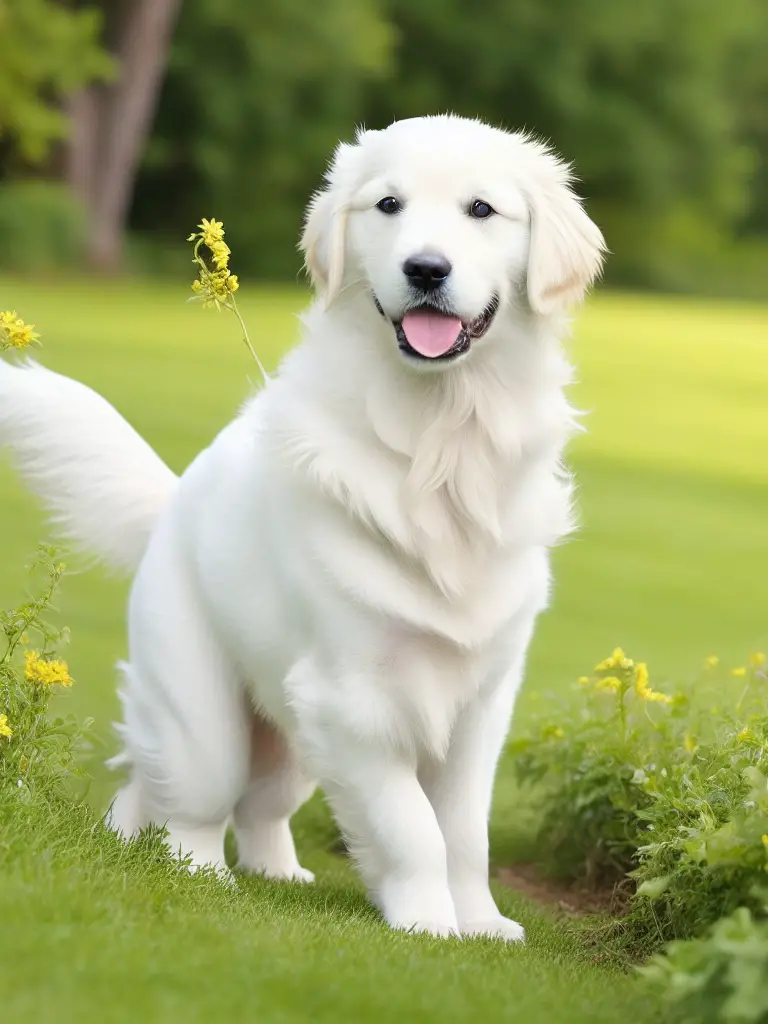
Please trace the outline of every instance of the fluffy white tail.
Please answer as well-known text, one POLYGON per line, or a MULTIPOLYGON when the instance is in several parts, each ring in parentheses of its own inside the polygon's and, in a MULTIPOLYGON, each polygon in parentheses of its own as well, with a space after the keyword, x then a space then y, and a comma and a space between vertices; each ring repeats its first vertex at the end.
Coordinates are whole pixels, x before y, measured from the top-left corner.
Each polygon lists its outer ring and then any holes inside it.
POLYGON ((133 571, 143 554, 152 528, 175 487, 177 478, 153 450, 106 400, 84 385, 32 363, 14 367, 0 359, 0 446, 8 446, 25 481, 50 509, 54 522, 62 534, 112 567, 133 571))

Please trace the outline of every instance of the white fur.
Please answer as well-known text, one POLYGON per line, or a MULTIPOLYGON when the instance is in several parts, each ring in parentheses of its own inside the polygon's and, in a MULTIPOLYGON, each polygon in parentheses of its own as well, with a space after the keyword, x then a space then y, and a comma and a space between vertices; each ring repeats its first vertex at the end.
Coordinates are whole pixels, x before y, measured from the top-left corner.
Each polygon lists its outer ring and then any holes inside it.
POLYGON ((135 570, 158 518, 176 486, 177 478, 158 456, 106 400, 82 384, 31 363, 17 369, 0 360, 0 440, 11 448, 15 461, 28 485, 46 504, 62 533, 110 565, 127 570, 135 570))
POLYGON ((168 823, 171 844, 201 863, 221 864, 224 829, 234 819, 243 866, 273 876, 308 880, 297 860, 287 821, 319 780, 351 845, 372 898, 392 926, 438 934, 484 934, 517 941, 523 930, 498 912, 488 886, 487 822, 495 768, 505 737, 535 618, 548 601, 550 548, 570 529, 570 485, 559 460, 575 421, 562 391, 571 375, 560 349, 567 306, 581 297, 601 266, 602 238, 569 188, 567 169, 539 143, 452 116, 402 121, 338 149, 325 190, 312 200, 302 245, 320 297, 304 317, 304 337, 272 381, 192 464, 178 484, 114 412, 84 388, 35 368, 0 372, 0 431, 71 534, 123 565, 146 546, 129 599, 129 664, 124 667, 124 741, 132 778, 114 806, 115 825, 128 833, 148 822, 168 823), (462 319, 476 318, 497 294, 500 308, 488 334, 453 364, 413 364, 398 350, 392 325, 375 309, 373 293, 391 319, 399 319, 409 298, 401 262, 424 250, 439 251, 454 264, 446 296, 462 319), (469 218, 466 206, 479 197, 498 211, 485 222, 469 218), (375 207, 386 194, 401 198, 405 209, 391 218, 375 207))

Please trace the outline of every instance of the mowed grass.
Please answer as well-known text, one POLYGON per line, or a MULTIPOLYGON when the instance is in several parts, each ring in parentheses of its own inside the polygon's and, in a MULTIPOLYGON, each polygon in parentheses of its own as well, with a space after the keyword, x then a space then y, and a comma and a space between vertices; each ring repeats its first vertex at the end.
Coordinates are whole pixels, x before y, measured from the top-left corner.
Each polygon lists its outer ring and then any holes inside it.
MULTIPOLYGON (((31 843, 29 855, 0 835, 0 969, 3 1020, 237 1020, 505 1021, 556 1022, 656 1020, 659 1012, 625 975, 606 968, 568 936, 554 918, 511 892, 498 890, 503 909, 528 925, 529 943, 523 950, 486 943, 442 943, 390 934, 368 909, 348 865, 330 852, 334 833, 317 799, 296 820, 302 860, 318 873, 318 883, 306 890, 244 880, 234 893, 212 882, 182 880, 138 852, 81 863, 76 850, 31 843)), ((734 664, 768 639, 764 577, 768 550, 768 308, 604 294, 595 298, 577 321, 571 352, 580 372, 573 401, 591 412, 570 456, 579 481, 583 530, 556 553, 553 603, 536 636, 514 728, 522 729, 537 703, 566 697, 574 679, 617 643, 648 661, 656 678, 692 673, 712 651, 734 664)), ((183 286, 99 282, 46 284, 0 279, 0 308, 15 307, 42 332, 45 364, 85 381, 110 399, 176 470, 181 470, 230 418, 257 377, 231 320, 186 304, 183 286)), ((65 581, 64 616, 74 632, 69 658, 77 683, 67 703, 96 720, 107 753, 115 747, 108 724, 116 713, 113 664, 124 651, 123 610, 125 584, 89 569, 65 581)), ((0 607, 15 602, 24 583, 24 563, 45 531, 40 514, 9 471, 0 472, 0 607)), ((299 288, 244 290, 242 304, 259 354, 272 367, 299 333, 294 315, 307 300, 299 288)), ((530 818, 503 763, 492 828, 493 858, 500 863, 530 848, 530 818)), ((115 783, 98 769, 91 799, 102 807, 115 783)))

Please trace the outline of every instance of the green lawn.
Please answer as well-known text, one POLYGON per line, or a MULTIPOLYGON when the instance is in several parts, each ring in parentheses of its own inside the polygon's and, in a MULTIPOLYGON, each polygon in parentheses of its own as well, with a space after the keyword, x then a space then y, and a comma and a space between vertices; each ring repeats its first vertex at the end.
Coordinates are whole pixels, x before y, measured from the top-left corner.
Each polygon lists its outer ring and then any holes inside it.
MULTIPOLYGON (((83 865, 73 850, 33 842, 29 858, 0 834, 0 1013, 8 1021, 219 1021, 465 1021, 588 1022, 660 1019, 630 979, 606 968, 565 934, 555 919, 511 892, 501 892, 502 907, 529 927, 529 944, 522 950, 481 943, 443 944, 389 934, 368 909, 346 863, 328 852, 333 835, 323 806, 317 800, 298 817, 297 834, 305 863, 318 872, 319 882, 305 891, 245 880, 234 894, 211 882, 179 880, 135 855, 83 865)), ((580 487, 583 530, 556 554, 555 602, 537 632, 517 723, 520 729, 536 703, 566 696, 573 680, 617 643, 649 662, 654 677, 694 673, 704 656, 715 651, 726 662, 742 662, 746 651, 768 643, 764 574, 768 553, 768 307, 609 295, 596 298, 578 320, 572 351, 580 373, 574 401, 591 412, 571 454, 580 487)), ((231 320, 184 303, 184 287, 132 283, 50 284, 1 279, 0 308, 14 307, 43 334, 45 362, 94 386, 117 406, 174 468, 180 470, 232 415, 256 375, 231 320)), ((62 604, 74 637, 68 658, 77 684, 67 702, 95 719, 109 751, 113 746, 108 724, 116 712, 113 664, 123 652, 123 584, 90 570, 67 580, 62 604)), ((23 585, 25 560, 44 533, 40 515, 6 469, 0 469, 0 607, 15 602, 23 585)), ((246 291, 242 303, 258 352, 271 365, 298 334, 294 314, 307 298, 299 288, 246 291)), ((493 823, 493 858, 501 863, 530 846, 530 823, 504 765, 493 823)), ((91 798, 102 807, 114 783, 98 770, 91 798)))

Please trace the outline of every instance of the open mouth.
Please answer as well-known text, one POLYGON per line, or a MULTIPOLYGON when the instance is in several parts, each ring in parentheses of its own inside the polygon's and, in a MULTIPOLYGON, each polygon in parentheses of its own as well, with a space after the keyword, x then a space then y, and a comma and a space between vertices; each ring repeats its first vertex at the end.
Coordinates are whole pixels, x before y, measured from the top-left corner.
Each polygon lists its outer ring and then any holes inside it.
MULTIPOLYGON (((498 309, 499 301, 495 295, 481 315, 468 321, 463 321, 456 315, 441 311, 431 306, 422 306, 408 311, 400 321, 392 322, 400 350, 411 358, 435 361, 449 361, 467 353, 473 341, 483 336, 488 330, 498 309)), ((379 303, 375 300, 380 312, 385 315, 379 303)))

